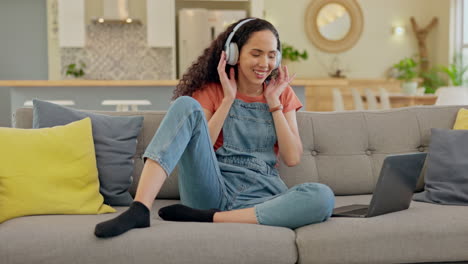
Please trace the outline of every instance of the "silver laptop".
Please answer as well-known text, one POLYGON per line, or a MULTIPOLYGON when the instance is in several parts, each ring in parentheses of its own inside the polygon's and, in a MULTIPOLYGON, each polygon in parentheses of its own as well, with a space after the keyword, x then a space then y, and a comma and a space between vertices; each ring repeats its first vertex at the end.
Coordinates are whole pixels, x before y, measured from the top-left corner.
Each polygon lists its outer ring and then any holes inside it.
POLYGON ((370 205, 364 205, 356 204, 335 208, 332 215, 336 217, 371 217, 398 211, 408 209, 426 157, 426 153, 413 153, 409 154, 404 154, 390 155, 385 158, 383 163, 378 182, 374 191, 370 205))

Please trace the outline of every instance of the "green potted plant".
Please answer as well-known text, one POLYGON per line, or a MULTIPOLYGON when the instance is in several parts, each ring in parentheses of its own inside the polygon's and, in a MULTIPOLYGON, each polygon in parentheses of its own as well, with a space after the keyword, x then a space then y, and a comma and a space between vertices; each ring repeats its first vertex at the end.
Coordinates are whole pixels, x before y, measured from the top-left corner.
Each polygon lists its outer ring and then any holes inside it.
POLYGON ((456 86, 462 86, 467 83, 467 79, 464 79, 464 75, 468 70, 468 65, 464 65, 463 56, 461 53, 458 53, 454 55, 452 63, 447 67, 445 66, 440 66, 441 71, 445 73, 448 77, 451 83, 451 85, 456 86))
POLYGON ((283 64, 287 64, 290 62, 300 61, 301 59, 304 60, 308 59, 308 54, 306 50, 304 50, 301 52, 289 44, 283 43, 282 46, 282 62, 283 64))
POLYGON ((80 67, 78 67, 76 63, 72 63, 66 66, 66 76, 74 76, 75 78, 79 78, 85 75, 84 69, 86 68, 86 65, 82 62, 80 62, 80 67))
POLYGON ((447 86, 447 81, 441 76, 441 72, 440 67, 435 67, 426 72, 421 72, 419 77, 423 78, 423 82, 422 86, 426 87, 425 88, 425 93, 430 94, 434 94, 436 90, 440 87, 445 86, 447 86))
POLYGON ((415 94, 417 89, 418 84, 416 80, 415 80, 418 75, 416 68, 418 65, 416 61, 412 58, 406 57, 397 63, 393 65, 393 68, 397 70, 398 71, 397 75, 397 79, 402 80, 401 87, 403 93, 408 94, 415 94))

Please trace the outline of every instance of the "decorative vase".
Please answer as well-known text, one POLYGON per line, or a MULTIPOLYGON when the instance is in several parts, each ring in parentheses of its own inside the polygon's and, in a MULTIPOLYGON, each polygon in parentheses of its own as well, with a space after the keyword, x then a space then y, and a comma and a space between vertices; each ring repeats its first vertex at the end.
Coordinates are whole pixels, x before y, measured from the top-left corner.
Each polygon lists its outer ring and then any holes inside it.
POLYGON ((417 90, 418 83, 414 81, 410 81, 412 82, 404 82, 401 84, 401 88, 403 93, 409 95, 415 95, 417 90))

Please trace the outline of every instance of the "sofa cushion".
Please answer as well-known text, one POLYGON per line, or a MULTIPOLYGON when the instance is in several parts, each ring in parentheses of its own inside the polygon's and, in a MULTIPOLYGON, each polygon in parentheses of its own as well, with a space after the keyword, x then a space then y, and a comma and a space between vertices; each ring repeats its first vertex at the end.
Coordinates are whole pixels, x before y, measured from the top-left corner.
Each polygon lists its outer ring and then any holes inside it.
POLYGON ((365 111, 325 112, 297 112, 299 131, 304 149, 301 162, 298 166, 290 167, 280 164, 280 174, 289 187, 304 182, 318 182, 326 184, 332 188, 336 195, 371 194, 375 188, 384 159, 387 155, 416 152, 426 152, 430 143, 430 128, 452 128, 457 113, 461 106, 421 106, 408 108, 400 108, 388 110, 365 111))
MULTIPOLYGON (((299 165, 294 167, 288 167, 281 162, 279 167, 281 177, 289 187, 306 182, 319 182, 329 185, 337 195, 365 194, 372 193, 375 187, 384 158, 389 154, 407 153, 420 151, 424 152, 428 150, 431 128, 452 128, 458 111, 463 106, 421 106, 417 107, 372 111, 320 112, 298 112, 297 116, 299 132, 302 140, 304 151, 299 165)), ((134 195, 141 171, 143 167, 141 156, 152 138, 165 114, 165 111, 151 111, 149 112, 95 112, 110 115, 128 116, 133 115, 144 115, 144 122, 142 131, 138 139, 137 151, 134 158, 135 163, 134 180, 129 192, 134 195)), ((166 181, 157 198, 174 199, 179 198, 178 189, 177 171, 176 169, 166 181)), ((30 127, 31 114, 29 109, 22 108, 17 110, 14 122, 17 127, 30 127)))
POLYGON ((431 143, 427 159, 427 168, 425 178, 425 188, 424 192, 415 195, 414 200, 418 201, 442 204, 461 205, 468 205, 468 130, 432 129, 431 143))
MULTIPOLYGON (((113 116, 144 116, 143 127, 137 138, 137 143, 136 152, 133 158, 134 167, 133 176, 133 180, 129 190, 129 192, 134 198, 141 173, 144 165, 142 156, 145 151, 146 147, 150 142, 165 115, 165 111, 126 112, 106 111, 101 111, 81 110, 84 112, 113 116)), ((177 166, 166 181, 158 194, 157 198, 168 199, 179 199, 178 186, 178 173, 177 166)), ((19 108, 14 114, 13 122, 15 127, 22 128, 32 128, 33 112, 31 108, 19 108)))
POLYGON ((468 109, 465 109, 463 108, 459 110, 457 116, 453 129, 458 130, 468 130, 468 109))
POLYGON ((104 197, 105 203, 111 205, 130 205, 133 200, 128 190, 132 181, 131 177, 134 168, 132 159, 135 153, 137 143, 136 139, 141 129, 143 120, 143 116, 135 116, 131 117, 125 116, 116 117, 99 114, 80 111, 43 101, 37 100, 33 100, 34 109, 33 124, 33 128, 52 127, 50 126, 62 125, 87 117, 91 117, 93 128, 93 134, 100 185, 100 191, 104 197))
POLYGON ((96 163, 90 118, 65 125, 51 128, 37 129, 0 128, 0 156, 1 160, 0 175, 0 223, 12 218, 27 215, 50 214, 91 214, 111 212, 116 211, 103 203, 103 198, 99 191, 99 183, 97 175, 96 163))
POLYGON ((99 239, 94 236, 93 231, 96 224, 114 217, 122 212, 127 207, 116 207, 118 213, 105 215, 55 216, 44 216, 24 217, 6 222, 0 226, 0 263, 4 264, 23 263, 38 263, 59 264, 72 262, 77 263, 136 263, 140 264, 169 263, 211 263, 215 264, 222 263, 297 263, 297 251, 295 243, 295 234, 291 229, 250 224, 175 222, 163 221, 156 217, 159 208, 178 202, 173 200, 156 200, 152 209, 151 227, 131 230, 123 235, 108 239, 99 239))
MULTIPOLYGON (((468 210, 461 210, 460 206, 439 205, 412 201, 409 210, 402 211, 369 218, 347 218, 332 217, 329 221, 316 225, 312 225, 296 229, 299 258, 299 263, 404 263, 423 262, 458 261, 468 260, 468 220, 468 210)), ((352 204, 370 204, 371 195, 361 195, 359 196, 342 196, 336 197, 336 207, 352 204)))
MULTIPOLYGON (((458 111, 453 129, 458 130, 464 129, 468 129, 468 109, 462 108, 458 110, 458 111)), ((421 192, 424 191, 425 183, 425 178, 427 166, 427 158, 425 162, 419 178, 416 190, 417 192, 421 192)))

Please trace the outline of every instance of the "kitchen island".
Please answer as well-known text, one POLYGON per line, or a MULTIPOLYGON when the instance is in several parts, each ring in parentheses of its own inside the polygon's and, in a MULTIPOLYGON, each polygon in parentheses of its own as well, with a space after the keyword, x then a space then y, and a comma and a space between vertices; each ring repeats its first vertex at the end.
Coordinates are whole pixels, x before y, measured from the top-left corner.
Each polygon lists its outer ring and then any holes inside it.
MULTIPOLYGON (((15 112, 17 108, 24 107, 25 103, 35 98, 45 100, 73 101, 72 108, 94 110, 115 111, 117 107, 110 105, 102 105, 103 100, 147 100, 151 102, 151 105, 138 106, 138 110, 168 110, 174 89, 179 80, 56 80, 12 80, 10 81, 0 81, 0 126, 11 126, 11 115, 15 112)), ((298 79, 293 81, 291 85, 304 106, 303 110, 307 109, 305 97, 305 89, 311 89, 315 86, 340 86, 344 85, 348 82, 343 79, 316 78, 318 79, 298 79)))

